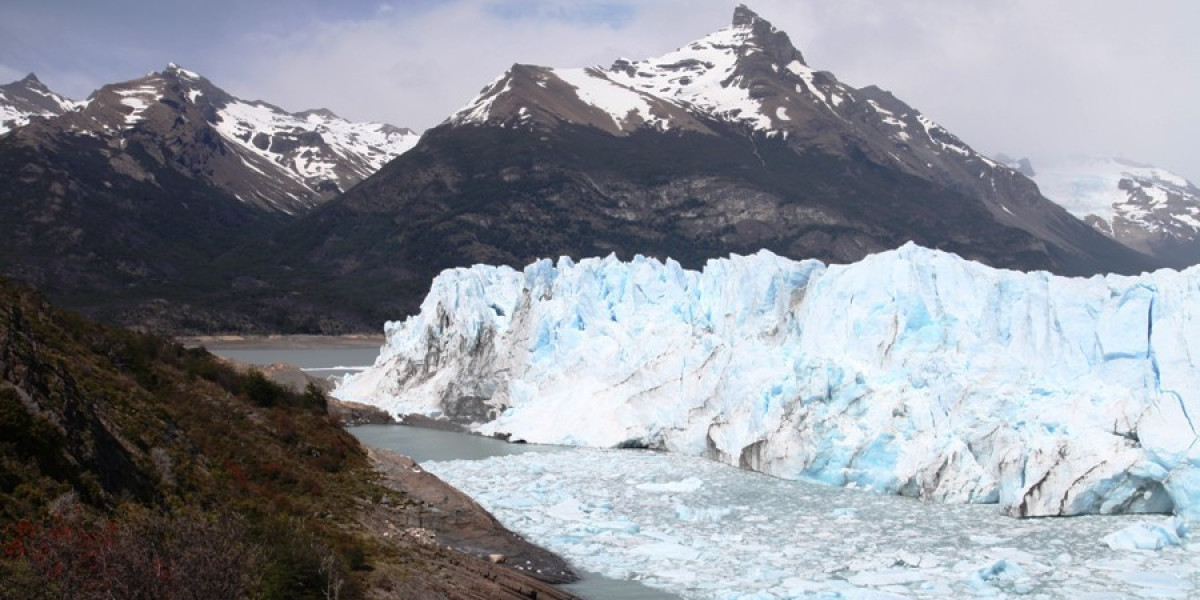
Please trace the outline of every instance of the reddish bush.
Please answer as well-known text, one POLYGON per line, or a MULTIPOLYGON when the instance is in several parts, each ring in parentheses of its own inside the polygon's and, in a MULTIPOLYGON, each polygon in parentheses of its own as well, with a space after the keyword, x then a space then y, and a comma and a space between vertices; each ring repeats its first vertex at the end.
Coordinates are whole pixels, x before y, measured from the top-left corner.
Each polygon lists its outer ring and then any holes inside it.
POLYGON ((28 598, 95 600, 227 600, 248 597, 255 586, 261 555, 257 547, 245 541, 245 530, 239 518, 231 517, 213 519, 197 514, 165 515, 137 509, 114 520, 88 522, 79 518, 62 519, 44 526, 22 522, 5 530, 4 555, 9 561, 24 562, 26 582, 10 582, 25 590, 4 589, 5 593, 26 593, 28 598))

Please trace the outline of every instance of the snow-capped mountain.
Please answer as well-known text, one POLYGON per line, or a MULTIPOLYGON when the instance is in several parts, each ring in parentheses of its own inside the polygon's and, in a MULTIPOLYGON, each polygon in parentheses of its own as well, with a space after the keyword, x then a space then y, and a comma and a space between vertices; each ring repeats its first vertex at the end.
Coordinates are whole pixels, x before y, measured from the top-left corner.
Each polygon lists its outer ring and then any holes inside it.
POLYGON ((58 94, 46 87, 35 74, 31 73, 22 79, 5 85, 0 85, 0 135, 29 123, 32 118, 56 116, 78 108, 81 104, 58 94))
POLYGON ((791 261, 766 252, 709 261, 700 272, 640 257, 628 263, 607 259, 540 261, 521 270, 486 266, 449 270, 437 278, 418 315, 385 325, 387 338, 374 367, 341 383, 334 395, 402 414, 416 413, 466 424, 475 431, 535 442, 612 447, 647 447, 706 457, 785 478, 800 478, 950 502, 999 503, 1007 514, 1027 516, 1128 512, 1169 512, 1200 519, 1200 331, 1200 268, 1143 275, 1076 278, 1002 270, 910 244, 845 266, 791 261))
POLYGON ((318 113, 289 115, 266 104, 237 100, 197 75, 177 67, 98 91, 83 109, 32 123, 0 138, 0 179, 17 184, 0 190, 4 222, 58 224, 52 237, 44 224, 18 228, 0 259, 23 255, 22 268, 50 257, 75 256, 81 263, 57 268, 65 285, 78 285, 80 272, 95 275, 117 261, 88 262, 96 245, 114 245, 127 263, 108 282, 112 289, 128 289, 123 279, 156 272, 167 282, 186 280, 235 290, 229 303, 245 308, 250 290, 278 301, 273 312, 244 321, 305 323, 304 327, 355 328, 416 311, 432 279, 445 268, 481 263, 523 265, 543 256, 649 255, 697 267, 710 257, 768 249, 780 255, 847 262, 912 241, 999 267, 1080 275, 1150 270, 1158 264, 1097 232, 1041 196, 1029 179, 979 154, 919 112, 875 87, 853 88, 808 65, 786 35, 745 7, 737 8, 731 25, 664 57, 575 70, 516 65, 471 103, 370 177, 313 211, 308 209, 357 177, 353 164, 371 164, 389 135, 381 130, 362 131, 318 113), (147 256, 169 259, 176 248, 194 265, 192 248, 203 248, 201 263, 222 257, 219 274, 206 278, 174 264, 149 267, 138 262, 147 256), (98 221, 139 234, 86 241, 98 221), (157 228, 145 212, 169 205, 173 226, 157 228), (362 148, 358 161, 337 162, 342 148, 362 148), (120 210, 100 210, 96 196, 120 210), (213 210, 204 220, 194 216, 204 206, 213 210), (212 233, 237 229, 237 239, 212 233), (172 245, 190 235, 186 250, 172 245), (272 222, 264 231, 247 222, 272 222))
POLYGON ((414 313, 434 277, 443 269, 480 263, 522 265, 545 256, 668 256, 693 269, 712 257, 767 249, 784 256, 847 262, 912 241, 999 267, 1083 275, 1113 271, 1139 274, 1158 263, 1106 237, 1041 196, 1031 180, 978 153, 916 110, 875 87, 855 89, 808 65, 786 36, 744 6, 737 8, 731 25, 663 57, 643 61, 619 60, 608 68, 562 69, 517 64, 378 174, 266 242, 304 289, 326 288, 334 272, 339 285, 325 293, 341 307, 362 306, 370 321, 414 313))
POLYGON ((620 59, 608 68, 560 69, 516 65, 448 120, 452 125, 551 126, 564 121, 592 126, 616 135, 628 135, 644 129, 659 131, 693 131, 718 136, 711 123, 736 124, 747 136, 780 137, 796 152, 822 152, 843 156, 860 154, 875 164, 938 184, 983 203, 996 222, 1024 230, 1070 254, 1089 254, 1094 243, 1069 216, 1042 198, 1023 176, 977 152, 937 123, 884 90, 871 86, 857 89, 839 81, 833 74, 811 68, 785 35, 745 6, 737 7, 731 25, 666 55, 639 61, 620 59))
MULTIPOLYGON (((208 181, 246 203, 291 214, 303 212, 356 184, 411 147, 419 137, 411 131, 384 124, 350 122, 324 109, 291 114, 265 102, 240 100, 193 72, 172 64, 162 70, 131 81, 103 86, 78 110, 65 115, 29 136, 52 136, 86 135, 100 137, 120 151, 134 141, 149 149, 154 160, 168 163, 188 176, 208 181)), ((125 161, 128 168, 143 174, 132 165, 138 161, 125 161)))
POLYGON ((1106 235, 1139 251, 1159 257, 1176 267, 1200 263, 1200 188, 1183 177, 1164 169, 1116 158, 1080 157, 1057 163, 1038 165, 1034 178, 1043 194, 1106 235))
MULTIPOLYGON (((0 273, 29 282, 67 306, 116 323, 191 330, 236 329, 280 322, 276 317, 250 318, 241 312, 267 303, 250 300, 252 291, 268 287, 270 283, 240 274, 248 258, 235 256, 218 266, 217 259, 252 239, 266 238, 284 224, 364 179, 415 142, 417 135, 387 125, 352 123, 325 110, 291 114, 264 102, 239 100, 196 73, 171 64, 160 72, 100 88, 83 104, 54 116, 36 118, 0 138, 0 273)), ((337 307, 323 307, 321 312, 336 314, 337 307)))

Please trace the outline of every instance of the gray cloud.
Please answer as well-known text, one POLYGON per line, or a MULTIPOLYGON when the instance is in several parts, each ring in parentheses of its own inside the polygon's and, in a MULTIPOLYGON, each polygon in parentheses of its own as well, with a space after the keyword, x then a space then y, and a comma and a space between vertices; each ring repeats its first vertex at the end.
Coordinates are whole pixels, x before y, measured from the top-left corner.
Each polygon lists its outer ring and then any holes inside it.
MULTIPOLYGON (((666 52, 727 24, 736 0, 575 1, 571 0, 404 0, 344 3, 216 0, 187 10, 172 3, 127 0, 89 9, 98 3, 39 2, 15 0, 0 8, 0 75, 36 70, 49 85, 77 98, 101 83, 131 78, 174 60, 203 73, 238 96, 265 99, 293 110, 323 105, 348 118, 378 120, 423 129, 441 121, 514 62, 567 66, 607 64, 617 57, 645 58, 666 52)), ((1076 0, 1040 1, 844 0, 834 1, 755 0, 750 6, 789 34, 813 67, 830 70, 852 86, 875 84, 888 89, 984 152, 1004 152, 1046 161, 1068 153, 1115 155, 1155 163, 1200 181, 1200 120, 1193 115, 1200 102, 1200 38, 1191 30, 1200 20, 1200 4, 1185 0, 1076 0)))

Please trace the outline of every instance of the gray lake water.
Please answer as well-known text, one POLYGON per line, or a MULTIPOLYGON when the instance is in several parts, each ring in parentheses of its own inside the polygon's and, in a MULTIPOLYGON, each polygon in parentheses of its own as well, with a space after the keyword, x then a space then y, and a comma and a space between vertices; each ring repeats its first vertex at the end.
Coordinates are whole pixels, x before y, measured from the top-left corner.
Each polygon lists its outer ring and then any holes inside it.
POLYGON ((349 429, 359 440, 370 446, 392 450, 410 457, 419 462, 457 460, 478 460, 499 456, 507 456, 532 452, 562 451, 564 447, 527 444, 513 444, 500 440, 476 435, 397 425, 364 425, 349 429))
POLYGON ((205 345, 212 354, 248 364, 265 366, 276 363, 284 363, 296 366, 315 377, 340 376, 360 371, 372 365, 379 353, 379 347, 320 348, 271 348, 247 347, 243 345, 236 347, 224 347, 220 345, 205 345))

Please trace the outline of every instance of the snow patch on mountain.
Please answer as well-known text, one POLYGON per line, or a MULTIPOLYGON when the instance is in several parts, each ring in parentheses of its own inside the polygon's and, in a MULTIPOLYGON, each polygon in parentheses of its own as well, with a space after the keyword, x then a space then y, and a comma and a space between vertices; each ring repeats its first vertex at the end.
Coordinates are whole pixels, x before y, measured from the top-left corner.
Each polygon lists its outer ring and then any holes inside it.
POLYGON ((1046 165, 1038 165, 1034 178, 1045 195, 1080 218, 1097 217, 1108 226, 1110 233, 1113 220, 1119 217, 1153 232, 1163 232, 1174 226, 1200 233, 1200 222, 1195 218, 1200 212, 1200 189, 1183 177, 1164 169, 1115 158, 1084 157, 1046 165), (1160 209, 1167 207, 1173 197, 1178 199, 1181 209, 1164 215, 1160 209))
POLYGON ((78 109, 84 104, 67 98, 52 91, 43 84, 32 73, 20 80, 0 86, 0 135, 29 123, 33 117, 52 117, 78 109))
POLYGON ((1169 264, 1190 265, 1200 262, 1200 188, 1183 177, 1164 169, 1115 158, 1077 157, 1055 163, 1038 165, 1033 176, 1043 194, 1106 235, 1134 249, 1167 259, 1169 264))
POLYGON ((541 261, 521 270, 481 266, 447 271, 436 279, 419 315, 386 325, 387 340, 374 367, 347 379, 335 393, 340 398, 371 403, 396 414, 416 413, 466 422, 477 431, 536 442, 610 447, 633 444, 706 457, 771 474, 951 502, 998 502, 1006 513, 1020 516, 1173 511, 1194 520, 1200 515, 1200 371, 1194 357, 1200 357, 1200 269, 1078 279, 998 270, 911 244, 849 265, 828 267, 816 261, 795 262, 767 253, 710 261, 701 272, 685 270, 672 261, 602 259, 541 261))
POLYGON ((614 82, 604 73, 597 69, 555 69, 554 74, 560 79, 576 88, 578 97, 586 103, 601 109, 610 115, 618 129, 625 129, 629 122, 641 123, 654 120, 651 110, 651 104, 642 94, 614 82))
POLYGON ((120 102, 131 110, 125 115, 124 122, 126 127, 131 127, 143 119, 143 113, 152 105, 157 103, 161 97, 160 89, 153 85, 143 85, 139 86, 114 90, 121 97, 120 102))
POLYGON ((496 100, 511 89, 511 72, 505 72, 491 82, 469 103, 450 117, 447 121, 454 124, 481 124, 487 122, 490 115, 492 107, 496 100))
POLYGON ((751 43, 752 29, 746 26, 734 26, 719 30, 675 51, 654 59, 639 61, 618 61, 609 72, 614 79, 631 87, 693 107, 717 117, 748 123, 757 129, 772 130, 773 120, 763 112, 761 102, 751 97, 748 89, 743 88, 736 74, 739 58, 757 52, 756 47, 751 43))
POLYGON ((187 154, 178 166, 190 175, 205 178, 242 200, 294 215, 340 192, 345 191, 415 145, 420 136, 409 130, 379 123, 355 123, 342 118, 325 109, 291 113, 262 101, 245 101, 228 94, 197 73, 173 64, 134 80, 104 86, 78 107, 78 114, 63 122, 63 128, 78 135, 112 138, 110 144, 121 149, 133 137, 168 147, 170 155, 187 154))
POLYGON ((348 121, 330 113, 313 112, 292 114, 264 102, 248 102, 235 99, 220 107, 215 127, 227 139, 262 157, 283 167, 285 172, 304 182, 339 181, 341 169, 350 168, 358 179, 366 178, 394 158, 412 148, 420 137, 415 134, 380 123, 357 123, 348 121))

